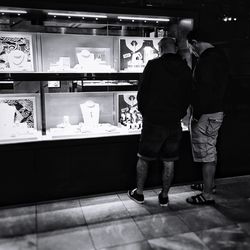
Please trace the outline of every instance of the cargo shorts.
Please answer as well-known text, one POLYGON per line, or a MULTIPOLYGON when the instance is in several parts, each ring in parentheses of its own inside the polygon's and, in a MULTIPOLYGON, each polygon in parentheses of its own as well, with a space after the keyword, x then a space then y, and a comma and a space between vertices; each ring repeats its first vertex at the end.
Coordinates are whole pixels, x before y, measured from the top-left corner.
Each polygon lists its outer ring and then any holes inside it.
POLYGON ((196 120, 191 117, 190 122, 190 131, 193 159, 196 162, 212 162, 217 161, 217 154, 216 145, 217 141, 218 133, 223 121, 224 113, 222 112, 215 112, 217 113, 205 114, 202 115, 199 120, 196 120))

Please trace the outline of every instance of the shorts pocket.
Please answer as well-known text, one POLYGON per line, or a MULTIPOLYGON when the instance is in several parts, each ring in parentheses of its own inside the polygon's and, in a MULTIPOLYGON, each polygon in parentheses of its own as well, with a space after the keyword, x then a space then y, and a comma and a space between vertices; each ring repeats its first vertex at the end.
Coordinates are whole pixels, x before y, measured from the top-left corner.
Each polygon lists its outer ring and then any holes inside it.
POLYGON ((223 119, 222 121, 222 119, 208 118, 208 122, 206 130, 206 134, 209 136, 216 136, 218 133, 219 128, 221 127, 223 119))
POLYGON ((202 159, 206 157, 207 157, 208 152, 207 151, 207 144, 205 143, 193 143, 193 155, 194 159, 202 159))

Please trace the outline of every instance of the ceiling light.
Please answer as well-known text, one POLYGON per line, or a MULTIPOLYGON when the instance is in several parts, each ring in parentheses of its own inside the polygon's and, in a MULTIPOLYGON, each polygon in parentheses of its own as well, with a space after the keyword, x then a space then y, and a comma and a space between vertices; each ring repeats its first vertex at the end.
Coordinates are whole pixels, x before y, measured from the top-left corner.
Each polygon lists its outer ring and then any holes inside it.
POLYGON ((150 21, 158 21, 167 22, 171 20, 168 18, 157 18, 141 17, 137 17, 121 16, 116 17, 119 19, 128 20, 140 20, 145 21, 143 20, 150 21))
POLYGON ((83 17, 98 18, 107 18, 107 16, 103 15, 92 15, 84 14, 66 13, 48 12, 48 15, 57 16, 68 16, 70 15, 72 17, 83 17))
POLYGON ((27 12, 28 11, 20 10, 14 10, 0 9, 0 12, 3 13, 13 13, 22 14, 26 14, 27 12))

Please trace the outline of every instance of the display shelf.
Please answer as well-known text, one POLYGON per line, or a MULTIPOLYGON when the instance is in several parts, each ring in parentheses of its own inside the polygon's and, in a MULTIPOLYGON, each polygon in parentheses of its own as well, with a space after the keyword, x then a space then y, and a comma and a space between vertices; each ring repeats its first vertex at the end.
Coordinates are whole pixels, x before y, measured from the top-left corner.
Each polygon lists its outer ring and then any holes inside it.
POLYGON ((0 73, 0 81, 49 81, 53 81, 58 80, 56 81, 69 80, 139 80, 141 74, 139 73, 37 73, 33 72, 35 73, 0 73))

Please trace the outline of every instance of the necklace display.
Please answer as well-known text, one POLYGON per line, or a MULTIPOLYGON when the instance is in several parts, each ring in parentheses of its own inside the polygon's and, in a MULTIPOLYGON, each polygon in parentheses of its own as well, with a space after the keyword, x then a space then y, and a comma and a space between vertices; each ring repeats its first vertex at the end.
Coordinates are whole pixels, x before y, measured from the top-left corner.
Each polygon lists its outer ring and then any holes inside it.
POLYGON ((87 128, 92 129, 97 128, 97 127, 99 123, 99 115, 100 111, 99 104, 94 102, 90 100, 82 104, 80 104, 80 106, 84 123, 84 124, 87 128))

